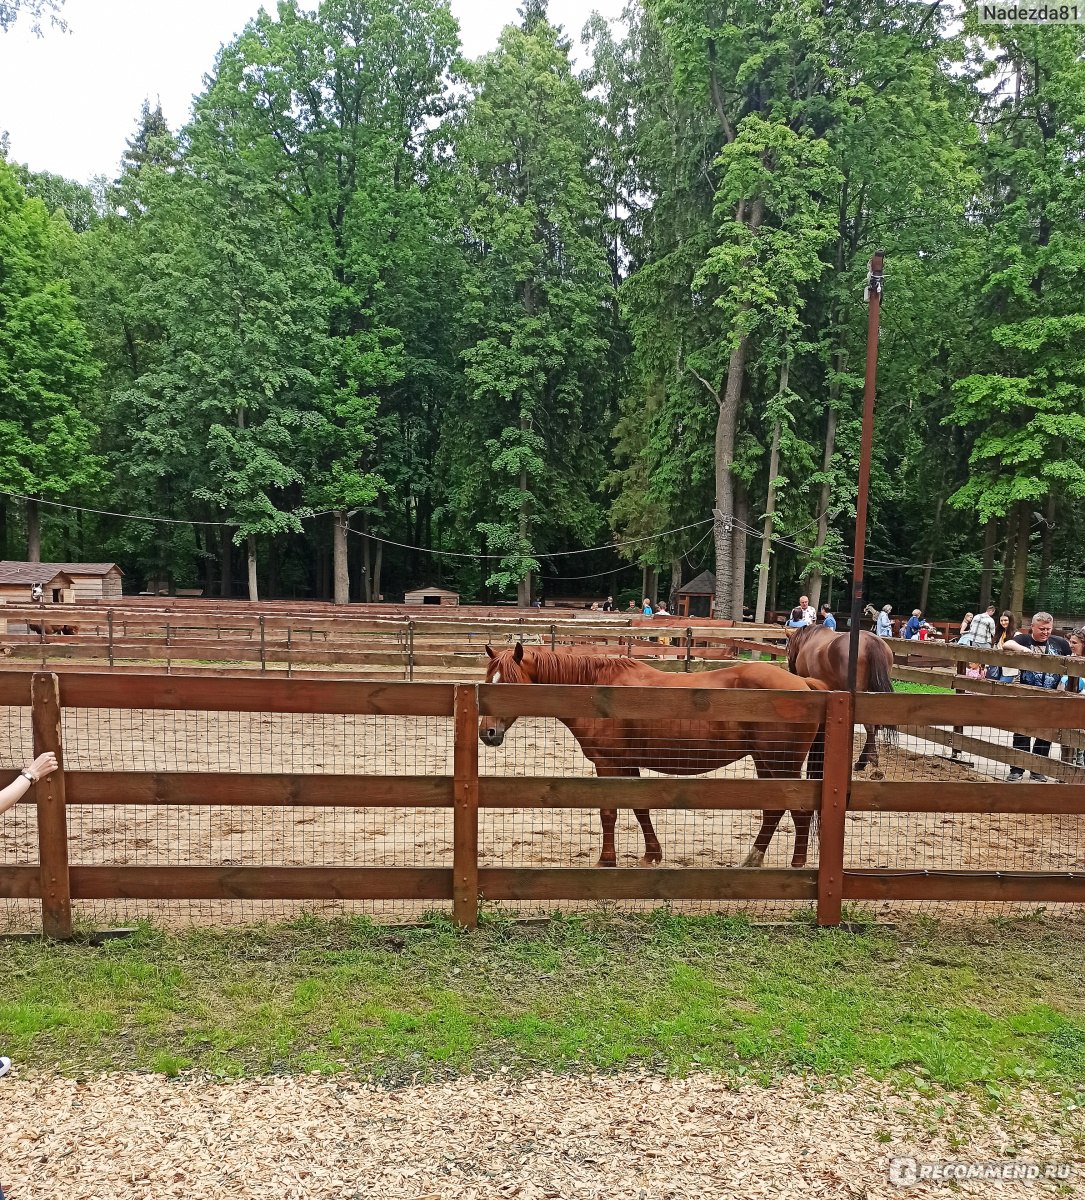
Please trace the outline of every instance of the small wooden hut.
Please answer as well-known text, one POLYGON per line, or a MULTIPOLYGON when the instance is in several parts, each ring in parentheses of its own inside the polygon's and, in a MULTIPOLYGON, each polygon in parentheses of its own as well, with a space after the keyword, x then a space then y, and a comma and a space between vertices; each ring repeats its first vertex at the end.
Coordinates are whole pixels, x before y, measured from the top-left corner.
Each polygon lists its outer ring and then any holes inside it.
POLYGON ((710 570, 706 570, 678 589, 678 616, 707 618, 711 616, 716 589, 715 575, 710 570))
POLYGON ((409 605, 429 605, 458 606, 460 602, 460 597, 458 592, 436 587, 425 587, 406 592, 404 598, 404 604, 409 605))

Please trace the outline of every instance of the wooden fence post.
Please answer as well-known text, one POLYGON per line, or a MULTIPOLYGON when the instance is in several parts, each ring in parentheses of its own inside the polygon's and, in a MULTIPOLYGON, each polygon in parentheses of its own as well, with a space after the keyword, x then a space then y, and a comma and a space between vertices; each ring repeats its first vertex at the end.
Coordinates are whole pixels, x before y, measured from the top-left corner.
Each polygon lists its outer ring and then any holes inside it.
POLYGON ((478 917, 478 800, 479 796, 478 755, 479 712, 477 687, 473 685, 455 685, 454 692, 454 825, 453 888, 454 921, 465 928, 475 928, 478 917))
POLYGON ((111 608, 107 613, 108 645, 108 661, 111 669, 114 665, 114 612, 111 608))
POLYGON ((845 692, 832 692, 826 698, 825 737, 820 814, 817 921, 820 926, 839 925, 841 917, 845 821, 852 766, 852 721, 851 696, 845 692))
POLYGON ((56 754, 60 768, 35 786, 37 812, 43 933, 48 938, 60 939, 72 937, 72 925, 61 713, 58 676, 54 673, 39 672, 33 674, 31 686, 33 744, 35 756, 50 751, 56 754))

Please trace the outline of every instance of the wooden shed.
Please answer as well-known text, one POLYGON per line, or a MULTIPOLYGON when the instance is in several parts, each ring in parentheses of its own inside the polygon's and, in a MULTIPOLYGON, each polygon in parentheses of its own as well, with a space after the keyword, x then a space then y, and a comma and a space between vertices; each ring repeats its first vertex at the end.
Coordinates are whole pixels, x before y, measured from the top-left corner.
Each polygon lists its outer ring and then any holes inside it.
POLYGON ((23 604, 32 602, 32 588, 37 584, 42 585, 43 599, 46 604, 75 603, 74 581, 68 574, 57 569, 54 564, 28 563, 0 561, 0 599, 6 602, 23 604))
POLYGON ((710 571, 706 570, 678 589, 678 616, 683 617, 700 617, 707 618, 711 616, 716 589, 715 575, 710 571))
POLYGON ((73 595, 58 602, 77 603, 90 600, 121 596, 123 575, 121 568, 116 563, 34 563, 5 560, 0 562, 0 579, 4 578, 6 573, 28 579, 30 583, 37 581, 44 583, 44 575, 51 579, 61 574, 69 578, 73 595))
POLYGON ((426 587, 406 592, 404 598, 404 604, 409 605, 432 605, 455 606, 460 604, 460 593, 437 587, 426 587))

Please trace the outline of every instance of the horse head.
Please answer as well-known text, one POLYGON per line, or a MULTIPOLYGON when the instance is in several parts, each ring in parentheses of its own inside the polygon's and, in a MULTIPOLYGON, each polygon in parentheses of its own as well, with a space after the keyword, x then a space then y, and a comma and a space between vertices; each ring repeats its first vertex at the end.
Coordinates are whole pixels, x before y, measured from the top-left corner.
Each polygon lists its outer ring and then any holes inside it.
MULTIPOLYGON (((530 671, 530 665, 525 659, 523 642, 517 641, 514 647, 495 652, 489 644, 485 648, 489 661, 485 682, 490 684, 511 683, 525 684, 535 682, 530 671)), ((479 736, 484 745, 497 748, 502 745, 506 732, 516 718, 503 719, 492 715, 480 717, 479 736)))

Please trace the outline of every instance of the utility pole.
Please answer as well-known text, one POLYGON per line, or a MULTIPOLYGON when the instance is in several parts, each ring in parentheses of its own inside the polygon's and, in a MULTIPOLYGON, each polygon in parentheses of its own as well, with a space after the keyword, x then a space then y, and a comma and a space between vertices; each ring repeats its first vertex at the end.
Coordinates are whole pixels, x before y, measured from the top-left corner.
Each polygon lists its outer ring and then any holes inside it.
POLYGON ((854 549, 848 675, 848 690, 855 694, 861 617, 865 601, 865 583, 864 578, 869 479, 874 425, 874 408, 881 300, 883 284, 884 250, 872 255, 864 298, 868 303, 868 335, 861 447, 859 467, 854 549))

